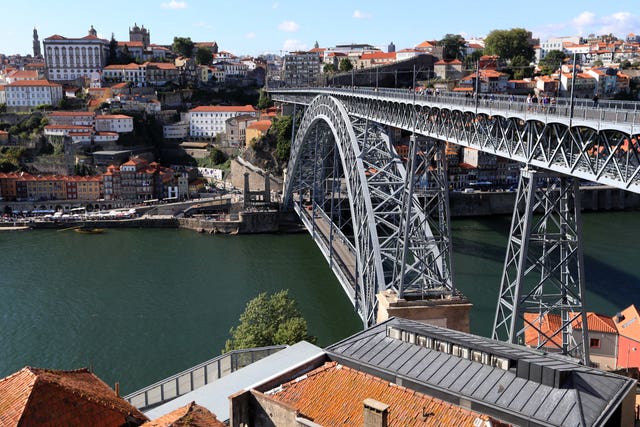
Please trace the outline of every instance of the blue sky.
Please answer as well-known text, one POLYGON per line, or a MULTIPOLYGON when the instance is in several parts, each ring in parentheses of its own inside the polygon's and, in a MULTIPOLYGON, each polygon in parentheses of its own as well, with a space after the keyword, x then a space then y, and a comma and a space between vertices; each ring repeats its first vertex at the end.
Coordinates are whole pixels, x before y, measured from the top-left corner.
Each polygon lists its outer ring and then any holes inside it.
POLYGON ((117 40, 128 40, 128 28, 136 23, 151 30, 151 43, 170 44, 174 36, 190 37, 194 41, 216 41, 221 49, 237 54, 257 55, 265 52, 280 53, 284 51, 312 48, 316 39, 322 47, 353 43, 367 43, 384 48, 393 40, 397 49, 412 47, 425 40, 440 39, 446 33, 461 34, 467 38, 484 36, 494 29, 524 27, 543 39, 555 35, 582 35, 608 33, 623 36, 630 32, 640 33, 640 11, 637 0, 599 1, 543 1, 520 2, 512 0, 474 1, 409 1, 378 0, 360 1, 246 0, 242 1, 196 0, 112 0, 92 3, 63 0, 54 2, 24 0, 1 2, 0 54, 31 53, 32 30, 36 26, 41 40, 54 34, 72 38, 84 36, 92 24, 102 37, 109 39, 113 32, 117 40))

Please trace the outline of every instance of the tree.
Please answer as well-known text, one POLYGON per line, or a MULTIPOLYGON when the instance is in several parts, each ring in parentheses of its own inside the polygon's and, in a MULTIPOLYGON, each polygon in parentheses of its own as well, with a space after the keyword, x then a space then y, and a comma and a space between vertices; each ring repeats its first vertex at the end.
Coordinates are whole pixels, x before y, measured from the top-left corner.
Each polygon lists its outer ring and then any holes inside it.
POLYGON ((510 63, 510 67, 512 71, 514 78, 519 80, 528 77, 532 77, 534 69, 530 64, 528 60, 522 56, 518 55, 513 58, 510 63))
POLYGON ((328 63, 323 66, 323 73, 327 74, 334 73, 336 70, 335 65, 332 63, 328 63))
POLYGON ((492 55, 497 55, 503 59, 510 60, 516 56, 521 56, 530 61, 534 60, 535 52, 531 43, 530 32, 522 28, 514 28, 509 30, 494 30, 489 33, 485 40, 485 53, 492 55))
POLYGON ((288 290, 283 290, 270 296, 263 292, 247 303, 245 310, 240 316, 238 325, 230 329, 230 337, 226 342, 223 352, 239 349, 285 344, 291 345, 303 340, 314 343, 316 338, 308 334, 306 321, 302 316, 296 305, 296 301, 289 297, 288 290))
POLYGON ((345 58, 344 58, 340 60, 339 65, 339 71, 343 72, 347 72, 352 70, 353 69, 353 65, 351 61, 349 59, 345 58))
POLYGON ((627 69, 631 68, 631 62, 628 60, 622 60, 619 65, 620 69, 627 69))
POLYGON ((291 144, 292 124, 292 116, 281 116, 274 120, 268 132, 276 137, 276 156, 281 162, 289 161, 291 144))
POLYGON ((174 39, 171 48, 173 52, 185 57, 192 57, 194 49, 194 44, 189 37, 174 37, 174 39))
POLYGON ((458 34, 446 34, 437 44, 443 47, 443 59, 447 60, 456 59, 462 59, 464 55, 463 56, 464 48, 466 43, 464 38, 458 34))
POLYGON ((111 38, 109 44, 109 54, 108 63, 111 64, 116 64, 118 60, 117 47, 117 42, 113 33, 112 32, 111 38))
POLYGON ((213 147, 209 155, 210 160, 212 165, 219 165, 224 163, 227 159, 227 155, 221 150, 215 147, 213 147))
POLYGON ((271 100, 267 92, 263 89, 261 89, 257 105, 256 104, 257 109, 262 110, 263 110, 271 106, 271 100))
POLYGON ((473 69, 475 70, 477 63, 477 61, 481 58, 483 54, 483 49, 479 49, 474 51, 470 54, 464 57, 464 65, 466 69, 473 69))
POLYGON ((210 50, 204 47, 198 47, 197 51, 196 52, 196 62, 201 65, 206 65, 210 64, 213 58, 213 56, 210 50))
POLYGON ((544 58, 539 61, 539 66, 541 70, 541 74, 545 75, 549 75, 559 68, 561 64, 567 56, 562 51, 558 50, 551 50, 546 54, 544 58))

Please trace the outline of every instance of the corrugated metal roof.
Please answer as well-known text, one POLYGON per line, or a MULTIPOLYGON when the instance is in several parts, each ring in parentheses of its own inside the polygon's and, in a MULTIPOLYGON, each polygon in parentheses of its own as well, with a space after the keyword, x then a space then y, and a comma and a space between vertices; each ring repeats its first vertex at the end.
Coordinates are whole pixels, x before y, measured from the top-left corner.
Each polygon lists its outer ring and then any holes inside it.
POLYGON ((353 368, 364 371, 456 404, 462 399, 470 401, 472 409, 509 422, 519 423, 529 421, 554 425, 592 425, 606 420, 633 386, 634 380, 580 365, 567 357, 491 340, 486 338, 403 319, 394 318, 326 348, 330 358, 353 368), (418 335, 450 345, 451 350, 440 351, 417 344, 418 335), (450 354, 455 347, 469 352, 467 357, 450 354), (403 331, 408 335, 397 339, 387 328, 403 331), (478 357, 485 357, 485 362, 470 360, 472 353, 478 357), (492 362, 501 366, 490 366, 492 362))

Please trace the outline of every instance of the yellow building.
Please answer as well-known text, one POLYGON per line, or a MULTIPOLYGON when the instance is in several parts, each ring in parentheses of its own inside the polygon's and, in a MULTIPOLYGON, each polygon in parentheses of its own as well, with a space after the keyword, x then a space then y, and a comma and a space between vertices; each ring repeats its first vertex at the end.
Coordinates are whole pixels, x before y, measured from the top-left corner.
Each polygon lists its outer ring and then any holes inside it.
POLYGON ((253 140, 257 140, 261 138, 267 132, 271 125, 271 120, 261 120, 251 124, 251 125, 247 126, 245 136, 245 146, 250 145, 253 140))

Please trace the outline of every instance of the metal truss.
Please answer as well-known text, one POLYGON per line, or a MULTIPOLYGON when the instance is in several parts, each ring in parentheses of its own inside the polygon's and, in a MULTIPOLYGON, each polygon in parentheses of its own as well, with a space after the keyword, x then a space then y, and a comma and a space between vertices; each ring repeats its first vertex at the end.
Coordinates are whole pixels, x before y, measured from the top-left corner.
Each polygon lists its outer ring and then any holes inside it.
POLYGON ((493 339, 555 350, 581 359, 588 364, 588 331, 584 306, 584 268, 581 238, 580 199, 577 179, 567 177, 549 177, 525 167, 521 172, 516 201, 502 276, 500 292, 492 334, 493 339), (578 324, 582 333, 575 335, 572 329, 578 324))
POLYGON ((309 104, 292 145, 285 190, 284 208, 296 206, 312 235, 333 267, 349 268, 349 248, 353 249, 355 271, 343 272, 337 277, 355 289, 350 294, 358 312, 366 325, 375 324, 376 294, 383 290, 391 289, 404 296, 448 295, 454 292, 451 276, 451 255, 443 148, 443 143, 423 140, 414 144, 414 155, 409 173, 382 126, 374 122, 349 116, 343 105, 332 97, 319 96, 309 104), (420 188, 418 173, 423 181, 431 184, 430 188, 420 188), (348 219, 343 212, 346 204, 349 208, 348 219), (435 236, 429 226, 437 223, 435 236), (413 194, 407 188, 421 189, 413 194), (337 254, 336 247, 343 249, 342 255, 337 254), (435 219, 425 213, 436 214, 435 219))
POLYGON ((640 147, 638 126, 631 122, 625 124, 624 119, 611 122, 594 119, 573 120, 567 117, 538 114, 523 114, 507 105, 481 109, 476 113, 475 108, 458 97, 432 97, 427 100, 410 98, 405 92, 363 90, 309 89, 291 92, 275 91, 274 98, 281 101, 304 104, 310 102, 312 93, 330 92, 342 102, 350 115, 392 126, 422 135, 444 140, 522 162, 528 165, 634 192, 640 194, 640 147))

